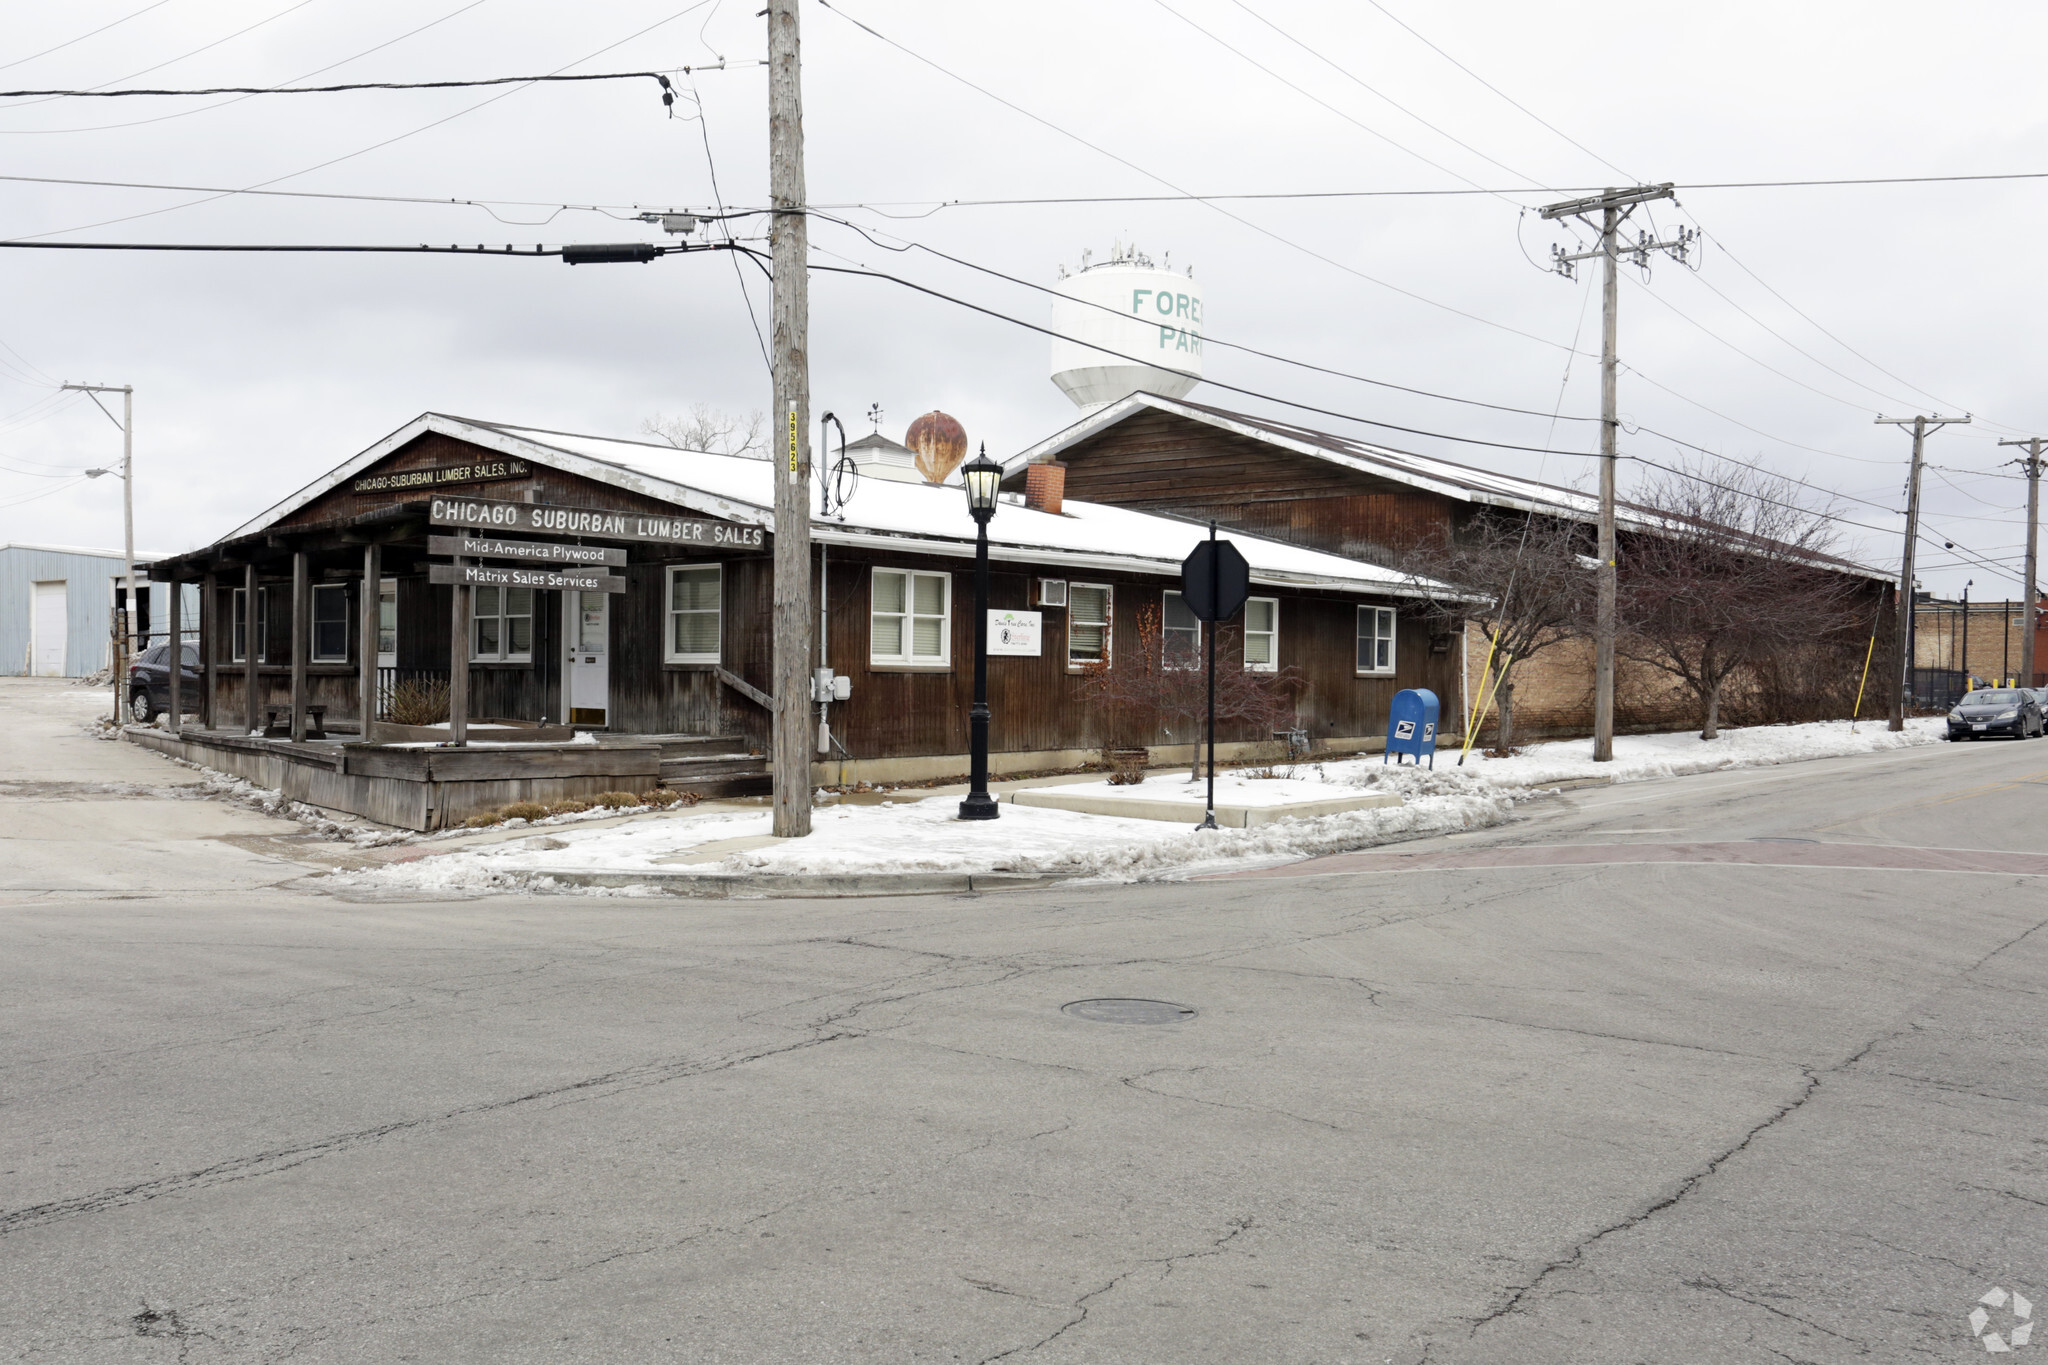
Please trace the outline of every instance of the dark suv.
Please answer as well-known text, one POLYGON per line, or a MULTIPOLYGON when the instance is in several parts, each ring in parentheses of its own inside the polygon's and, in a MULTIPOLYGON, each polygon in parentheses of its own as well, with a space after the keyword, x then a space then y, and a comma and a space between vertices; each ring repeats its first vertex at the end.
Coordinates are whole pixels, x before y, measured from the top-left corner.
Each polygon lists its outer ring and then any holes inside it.
POLYGON ((2000 735, 2021 739, 2040 736, 2044 728, 2044 718, 2040 705, 2029 690, 2016 688, 1975 689, 1962 697, 1947 715, 1947 738, 1952 741, 2000 735))
MULTIPOLYGON (((169 707, 169 672, 167 663, 170 649, 169 644, 158 644, 145 651, 131 666, 129 676, 129 695, 130 717, 137 724, 149 724, 169 707)), ((182 690, 184 704, 189 710, 200 695, 199 689, 203 680, 197 648, 189 644, 182 647, 183 673, 182 690)))

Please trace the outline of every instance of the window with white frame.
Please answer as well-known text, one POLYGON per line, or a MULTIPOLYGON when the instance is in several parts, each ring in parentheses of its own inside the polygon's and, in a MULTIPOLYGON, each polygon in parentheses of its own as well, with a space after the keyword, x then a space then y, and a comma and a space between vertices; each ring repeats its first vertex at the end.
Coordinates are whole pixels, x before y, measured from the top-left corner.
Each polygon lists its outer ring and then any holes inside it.
POLYGON ((380 666, 394 666, 396 661, 398 611, 397 606, 398 584, 395 578, 382 578, 379 583, 377 605, 378 618, 377 637, 378 662, 380 666))
POLYGON ((489 585, 472 588, 472 658, 481 662, 529 662, 531 658, 533 615, 533 588, 489 585))
POLYGON ((1072 582, 1068 589, 1068 661, 1070 666, 1097 664, 1107 665, 1111 659, 1111 628, 1113 597, 1111 586, 1072 582))
POLYGON ((1244 668, 1249 671, 1275 671, 1277 667, 1278 599, 1253 597, 1247 600, 1244 610, 1244 668))
MULTIPOLYGON (((231 662, 247 661, 247 590, 243 588, 232 589, 232 615, 231 662)), ((267 638, 269 594, 268 588, 257 588, 257 660, 268 662, 267 638)))
POLYGON ((347 584, 315 584, 312 589, 311 658, 313 662, 346 662, 348 658, 348 628, 347 584))
POLYGON ((1356 669, 1359 674, 1391 674, 1395 668, 1395 612, 1392 608, 1360 606, 1357 610, 1357 638, 1356 669))
POLYGON ((1200 668, 1201 662, 1202 624, 1179 591, 1165 590, 1162 599, 1162 663, 1165 668, 1182 670, 1200 668))
POLYGON ((876 568, 872 573, 870 658, 872 664, 946 666, 950 661, 950 626, 951 578, 950 574, 876 568))
POLYGON ((717 663, 721 662, 722 566, 714 565, 675 565, 668 568, 667 661, 675 663, 717 663))

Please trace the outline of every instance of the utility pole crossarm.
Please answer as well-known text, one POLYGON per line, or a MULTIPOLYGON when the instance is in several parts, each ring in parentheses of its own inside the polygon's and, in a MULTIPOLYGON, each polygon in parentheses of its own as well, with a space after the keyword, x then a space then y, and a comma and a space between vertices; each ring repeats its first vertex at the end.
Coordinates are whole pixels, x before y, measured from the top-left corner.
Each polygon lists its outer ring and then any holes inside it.
POLYGON ((1608 189, 1599 194, 1547 206, 1538 211, 1543 219, 1550 220, 1610 209, 1618 209, 1645 202, 1674 197, 1675 181, 1656 185, 1641 185, 1625 189, 1608 189))

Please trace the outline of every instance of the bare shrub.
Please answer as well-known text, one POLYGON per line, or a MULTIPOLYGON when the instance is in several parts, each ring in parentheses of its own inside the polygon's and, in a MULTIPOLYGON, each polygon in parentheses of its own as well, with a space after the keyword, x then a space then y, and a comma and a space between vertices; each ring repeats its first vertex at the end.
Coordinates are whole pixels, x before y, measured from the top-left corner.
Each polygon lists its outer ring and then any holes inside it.
POLYGON ((468 817, 463 823, 464 828, 483 828, 497 825, 501 823, 503 818, 497 811, 483 811, 468 817))
POLYGON ((445 680, 406 679, 398 682, 391 691, 388 709, 389 718, 395 724, 420 726, 441 724, 449 721, 450 709, 449 686, 445 680))
POLYGON ((601 807, 614 809, 635 807, 646 804, 646 798, 639 794, 621 791, 609 791, 597 794, 589 799, 589 804, 593 807, 601 807))
POLYGON ((549 803, 545 808, 545 814, 550 817, 571 814, 580 814, 590 809, 589 803, 573 799, 549 803))
POLYGON ((531 820, 544 818, 548 812, 544 804, 528 801, 511 803, 498 809, 498 814, 504 820, 519 819, 531 820))
POLYGON ((1400 557, 1400 566, 1423 595, 1439 626, 1452 630, 1468 616, 1481 622, 1490 638, 1496 684, 1497 746, 1510 747, 1513 741, 1513 696, 1515 668, 1546 649, 1583 633, 1592 614, 1597 585, 1594 574, 1579 561, 1596 547, 1590 529, 1575 522, 1530 514, 1490 513, 1476 518, 1456 534, 1436 536, 1413 545, 1400 557))

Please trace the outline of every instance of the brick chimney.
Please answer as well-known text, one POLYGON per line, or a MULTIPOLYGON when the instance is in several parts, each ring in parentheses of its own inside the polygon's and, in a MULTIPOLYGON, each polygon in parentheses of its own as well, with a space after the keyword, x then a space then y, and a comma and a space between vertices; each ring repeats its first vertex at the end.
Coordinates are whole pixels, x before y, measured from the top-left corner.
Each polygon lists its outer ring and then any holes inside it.
POLYGON ((1066 469, 1066 465, 1056 462, 1030 463, 1026 468, 1025 505, 1030 508, 1058 515, 1062 510, 1066 469))

